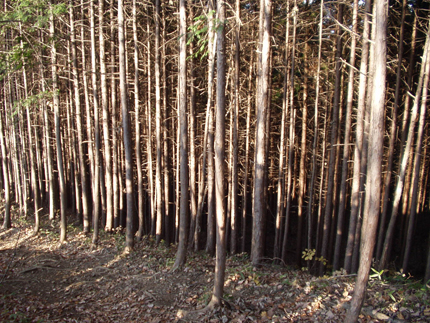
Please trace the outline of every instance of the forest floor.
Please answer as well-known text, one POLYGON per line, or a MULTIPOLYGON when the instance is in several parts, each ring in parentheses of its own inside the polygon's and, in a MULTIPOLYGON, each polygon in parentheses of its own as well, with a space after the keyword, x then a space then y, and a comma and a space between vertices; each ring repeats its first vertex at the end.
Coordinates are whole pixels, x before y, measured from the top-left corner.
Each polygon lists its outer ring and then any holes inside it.
MULTIPOLYGON (((210 322, 343 322, 353 291, 355 277, 336 273, 330 276, 316 277, 303 270, 269 264, 254 269, 246 254, 230 256, 227 261, 224 304, 220 308, 198 314, 188 312, 204 308, 212 294, 215 260, 204 253, 189 253, 187 264, 183 269, 172 272, 175 255, 175 247, 158 246, 148 237, 137 243, 133 252, 124 255, 124 235, 101 233, 100 242, 96 249, 91 246, 91 238, 73 226, 69 226, 67 243, 59 245, 58 225, 54 226, 44 221, 38 236, 33 236, 31 224, 22 220, 7 230, 0 229, 0 322, 183 322, 187 321, 210 322)), ((430 289, 414 278, 397 274, 387 277, 373 273, 359 322, 430 322, 430 289)))

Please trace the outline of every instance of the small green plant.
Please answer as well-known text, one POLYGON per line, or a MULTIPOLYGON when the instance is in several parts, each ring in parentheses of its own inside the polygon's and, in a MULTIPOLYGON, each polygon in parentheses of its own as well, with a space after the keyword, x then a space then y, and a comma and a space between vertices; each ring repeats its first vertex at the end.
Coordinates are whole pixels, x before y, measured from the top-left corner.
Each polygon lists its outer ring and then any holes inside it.
POLYGON ((385 271, 384 269, 380 271, 375 270, 377 269, 371 268, 371 272, 372 270, 373 274, 369 275, 369 278, 372 280, 376 280, 374 279, 381 280, 382 280, 382 275, 383 275, 385 271))
POLYGON ((323 263, 323 265, 327 265, 328 260, 321 256, 322 257, 315 257, 316 253, 316 250, 314 249, 310 249, 306 248, 302 253, 302 258, 306 261, 310 261, 314 259, 319 262, 323 263))

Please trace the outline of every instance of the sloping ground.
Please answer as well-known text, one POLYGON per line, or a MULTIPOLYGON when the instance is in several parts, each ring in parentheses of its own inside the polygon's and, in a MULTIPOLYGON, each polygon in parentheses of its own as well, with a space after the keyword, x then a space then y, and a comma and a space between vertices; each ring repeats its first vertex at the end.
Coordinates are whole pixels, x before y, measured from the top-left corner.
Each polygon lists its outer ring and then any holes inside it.
MULTIPOLYGON (((0 231, 0 322, 184 322, 183 313, 203 308, 210 298, 213 285, 214 260, 203 253, 190 254, 186 267, 182 271, 171 272, 175 254, 175 247, 167 248, 163 245, 156 247, 150 238, 136 244, 135 251, 127 255, 122 254, 125 238, 120 234, 102 234, 100 245, 95 249, 91 247, 91 239, 69 225, 68 243, 59 246, 57 229, 46 223, 37 237, 33 237, 30 224, 22 223, 15 228, 0 231)), ((190 314, 185 316, 186 321, 213 322, 343 322, 354 287, 354 277, 341 275, 319 278, 309 275, 306 271, 290 270, 284 267, 269 265, 257 269, 251 266, 245 254, 228 258, 225 288, 225 301, 222 307, 203 314, 190 314)), ((376 277, 370 282, 366 300, 359 322, 430 322, 430 295, 428 287, 397 274, 389 282, 376 277)))

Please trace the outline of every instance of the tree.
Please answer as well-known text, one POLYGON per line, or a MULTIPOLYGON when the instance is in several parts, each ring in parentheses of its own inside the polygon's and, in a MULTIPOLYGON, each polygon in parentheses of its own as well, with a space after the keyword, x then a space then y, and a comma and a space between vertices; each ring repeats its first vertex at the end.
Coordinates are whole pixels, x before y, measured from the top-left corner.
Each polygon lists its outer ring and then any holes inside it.
MULTIPOLYGON (((51 44, 51 62, 52 82, 53 100, 55 127, 57 158, 57 164, 59 180, 60 206, 60 220, 61 218, 60 226, 61 230, 60 235, 60 242, 62 243, 66 241, 67 220, 66 217, 66 200, 64 168, 61 137, 60 114, 60 101, 58 89, 57 62, 57 52, 55 44, 51 44)), ((49 19, 50 23, 50 36, 53 40, 55 35, 54 18, 52 11, 52 1, 49 1, 51 11, 49 19)))
POLYGON ((134 245, 133 219, 134 213, 133 182, 133 164, 131 138, 131 129, 128 104, 126 70, 125 36, 124 11, 123 0, 118 0, 118 32, 119 54, 120 95, 122 118, 122 126, 125 156, 126 184, 126 209, 127 213, 126 218, 126 243, 125 252, 129 252, 133 249, 134 245))
POLYGON ((179 216, 180 221, 179 232, 179 243, 175 263, 173 268, 176 269, 184 265, 186 260, 187 241, 188 235, 189 213, 188 200, 189 202, 188 181, 188 138, 187 105, 187 91, 186 87, 187 81, 186 68, 187 70, 186 53, 186 7, 185 0, 180 0, 179 5, 179 64, 178 87, 178 99, 179 121, 179 147, 178 147, 180 155, 179 163, 180 173, 180 193, 179 216))
POLYGON ((375 27, 374 41, 375 45, 374 67, 370 127, 368 151, 372 158, 369 160, 367 169, 366 192, 362 230, 362 241, 360 257, 360 264, 350 310, 348 311, 345 322, 356 322, 362 306, 369 275, 376 238, 376 233, 380 209, 381 186, 382 178, 381 174, 383 150, 385 93, 386 69, 386 35, 387 17, 386 2, 382 0, 374 1, 375 13, 373 22, 375 27))
POLYGON ((266 206, 265 195, 266 158, 266 139, 267 133, 266 124, 269 105, 269 94, 270 56, 271 12, 272 4, 271 0, 260 0, 260 12, 259 35, 260 39, 259 50, 259 60, 258 65, 260 69, 258 72, 257 87, 257 101, 256 112, 257 116, 256 131, 255 164, 254 177, 253 208, 253 231, 251 255, 253 265, 259 264, 263 256, 264 244, 264 233, 266 206))

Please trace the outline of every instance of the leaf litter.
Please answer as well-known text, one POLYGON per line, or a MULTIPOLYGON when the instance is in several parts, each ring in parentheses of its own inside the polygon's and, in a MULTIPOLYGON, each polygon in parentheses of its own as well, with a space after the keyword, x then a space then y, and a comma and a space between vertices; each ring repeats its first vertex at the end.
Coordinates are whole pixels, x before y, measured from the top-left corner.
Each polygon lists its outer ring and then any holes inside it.
MULTIPOLYGON (((11 229, 0 231, 0 321, 5 322, 185 322, 183 313, 204 308, 211 298, 214 277, 215 259, 202 252, 188 254, 187 264, 182 270, 172 271, 176 251, 175 246, 156 245, 150 236, 135 244, 135 251, 123 255, 124 237, 121 233, 112 234, 102 233, 98 247, 91 246, 91 238, 70 225, 67 244, 58 245, 58 231, 45 222, 39 235, 33 236, 30 224, 22 223, 11 229)), ((317 277, 306 271, 268 263, 258 268, 252 266, 246 254, 229 256, 227 263, 223 306, 195 317, 186 316, 186 321, 216 322, 343 322, 354 290, 354 277, 338 271, 331 276, 317 277)), ((429 287, 410 277, 397 274, 385 279, 379 275, 373 276, 369 283, 365 302, 358 322, 430 322, 430 296, 429 287)))

